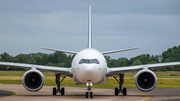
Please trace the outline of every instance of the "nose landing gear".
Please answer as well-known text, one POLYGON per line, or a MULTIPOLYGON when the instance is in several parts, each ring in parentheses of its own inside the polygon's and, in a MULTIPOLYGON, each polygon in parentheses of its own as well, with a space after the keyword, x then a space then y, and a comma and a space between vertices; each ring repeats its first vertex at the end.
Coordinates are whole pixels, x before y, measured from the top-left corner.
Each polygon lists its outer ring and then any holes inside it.
POLYGON ((87 83, 86 85, 88 86, 87 90, 89 91, 87 93, 86 91, 85 96, 87 99, 90 94, 90 98, 93 98, 93 92, 90 92, 90 90, 93 90, 91 89, 92 83, 87 83))

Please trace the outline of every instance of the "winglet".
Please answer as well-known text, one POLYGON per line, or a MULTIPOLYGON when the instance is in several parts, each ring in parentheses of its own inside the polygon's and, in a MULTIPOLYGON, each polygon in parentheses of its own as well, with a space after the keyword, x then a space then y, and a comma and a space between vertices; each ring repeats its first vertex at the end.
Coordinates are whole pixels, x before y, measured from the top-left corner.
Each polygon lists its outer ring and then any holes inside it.
POLYGON ((92 46, 92 23, 91 18, 92 20, 91 15, 91 4, 89 4, 89 8, 88 19, 88 48, 91 48, 92 46))

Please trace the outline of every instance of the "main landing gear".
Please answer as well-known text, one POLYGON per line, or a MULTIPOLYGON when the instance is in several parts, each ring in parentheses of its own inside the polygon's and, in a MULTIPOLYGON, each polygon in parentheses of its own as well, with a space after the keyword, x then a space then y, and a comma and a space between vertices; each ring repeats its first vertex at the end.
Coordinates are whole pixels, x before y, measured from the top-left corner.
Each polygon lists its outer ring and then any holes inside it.
POLYGON ((127 95, 127 91, 126 88, 123 88, 122 90, 122 86, 124 82, 124 74, 119 74, 119 75, 113 76, 119 84, 119 89, 117 88, 115 88, 115 95, 118 95, 119 93, 123 93, 123 95, 127 95), (119 80, 116 78, 119 76, 119 80))
POLYGON ((61 93, 61 95, 64 95, 65 93, 65 89, 62 87, 60 90, 60 83, 67 77, 60 74, 55 74, 56 78, 56 82, 57 88, 55 86, 53 89, 53 95, 56 95, 57 93, 61 93), (63 77, 61 81, 60 79, 60 76, 63 77))
POLYGON ((86 91, 85 96, 87 99, 90 94, 90 98, 93 98, 93 92, 90 92, 90 90, 93 90, 91 89, 92 83, 87 83, 86 85, 88 86, 87 90, 89 91, 87 93, 86 91))

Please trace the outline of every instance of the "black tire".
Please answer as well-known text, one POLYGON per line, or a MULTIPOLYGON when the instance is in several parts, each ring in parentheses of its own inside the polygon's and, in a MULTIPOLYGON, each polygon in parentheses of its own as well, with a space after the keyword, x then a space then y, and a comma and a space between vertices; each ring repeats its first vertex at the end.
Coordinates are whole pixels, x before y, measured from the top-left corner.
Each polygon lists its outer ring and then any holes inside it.
POLYGON ((93 98, 93 92, 90 92, 90 98, 93 98))
POLYGON ((118 92, 118 88, 115 88, 115 95, 118 95, 119 91, 118 92))
POLYGON ((88 98, 88 92, 86 92, 85 95, 86 98, 88 98))
POLYGON ((127 95, 127 89, 125 88, 123 88, 123 95, 127 95))
POLYGON ((53 91, 53 95, 56 95, 56 88, 54 86, 53 91))
POLYGON ((61 91, 61 95, 64 95, 65 94, 65 90, 62 86, 61 91))

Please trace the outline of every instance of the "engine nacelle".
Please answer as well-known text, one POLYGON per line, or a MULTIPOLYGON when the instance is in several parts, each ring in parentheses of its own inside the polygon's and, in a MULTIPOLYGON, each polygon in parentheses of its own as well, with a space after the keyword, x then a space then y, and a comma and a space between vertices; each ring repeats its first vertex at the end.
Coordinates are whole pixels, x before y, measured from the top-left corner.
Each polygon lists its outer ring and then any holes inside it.
POLYGON ((135 76, 134 80, 137 87, 139 89, 142 91, 148 92, 149 91, 150 91, 156 86, 157 82, 157 78, 155 74, 155 73, 150 70, 146 69, 142 69, 144 70, 140 70, 135 76))
POLYGON ((37 91, 41 89, 43 87, 45 79, 43 73, 38 70, 34 69, 30 69, 32 70, 29 70, 23 75, 22 82, 25 88, 30 91, 37 91))

